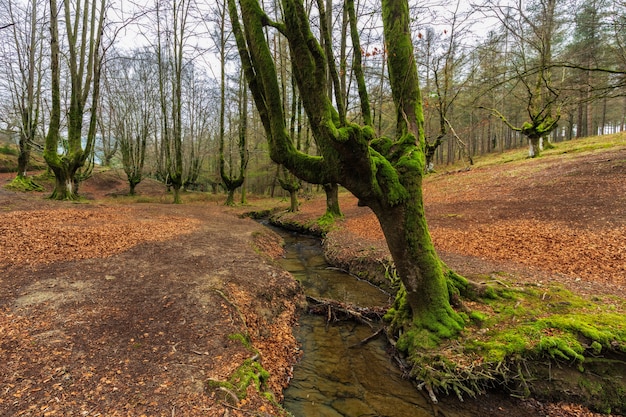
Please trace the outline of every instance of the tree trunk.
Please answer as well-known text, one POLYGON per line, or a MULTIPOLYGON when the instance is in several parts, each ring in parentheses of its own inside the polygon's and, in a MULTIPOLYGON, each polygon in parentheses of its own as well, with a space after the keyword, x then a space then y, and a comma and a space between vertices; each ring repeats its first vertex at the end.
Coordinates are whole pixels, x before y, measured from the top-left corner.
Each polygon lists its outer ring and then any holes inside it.
POLYGON ((247 197, 246 182, 245 179, 241 186, 241 197, 240 202, 242 205, 246 205, 247 203, 247 197))
POLYGON ((27 174, 27 170, 30 158, 31 148, 26 135, 22 133, 19 140, 19 148, 17 172, 17 178, 26 178, 27 174))
POLYGON ((76 186, 75 187, 76 182, 74 178, 78 167, 73 167, 69 164, 65 164, 63 165, 51 167, 55 176, 55 187, 50 198, 57 200, 75 200, 78 198, 76 186))
POLYGON ((393 207, 375 208, 375 212, 378 218, 397 271, 402 280, 406 293, 405 298, 399 297, 395 301, 392 323, 392 328, 405 330, 399 341, 401 350, 411 351, 427 340, 415 337, 415 333, 405 331, 413 328, 419 331, 423 329, 428 331, 428 339, 436 342, 438 338, 446 338, 454 336, 464 325, 463 319, 449 305, 449 294, 441 263, 437 255, 428 230, 424 212, 421 185, 421 179, 416 178, 411 185, 409 202, 393 207))
POLYGON ((225 204, 227 206, 233 206, 235 205, 234 198, 235 189, 229 189, 227 194, 227 198, 225 204))
POLYGON ((529 150, 529 158, 533 158, 541 156, 540 155, 541 150, 540 147, 540 137, 530 137, 528 138, 529 150))
POLYGON ((290 198, 290 205, 289 212, 295 212, 299 211, 299 205, 297 197, 297 190, 289 190, 290 198))
POLYGON ((174 198, 173 201, 174 204, 181 204, 182 202, 180 195, 180 192, 182 185, 180 182, 174 182, 176 183, 172 183, 173 195, 174 198))
POLYGON ((337 183, 332 183, 330 184, 324 184, 323 186, 326 196, 326 215, 331 216, 335 218, 339 218, 343 217, 340 207, 338 193, 339 187, 337 183))
POLYGON ((136 186, 138 183, 138 182, 130 180, 129 181, 129 195, 131 196, 135 196, 136 194, 136 186))

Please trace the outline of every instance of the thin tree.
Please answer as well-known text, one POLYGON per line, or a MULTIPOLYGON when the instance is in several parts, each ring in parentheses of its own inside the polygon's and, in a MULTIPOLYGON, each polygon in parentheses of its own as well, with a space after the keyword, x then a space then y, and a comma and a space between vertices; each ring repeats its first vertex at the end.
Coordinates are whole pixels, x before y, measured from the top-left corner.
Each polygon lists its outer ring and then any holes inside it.
POLYGON ((40 118, 43 54, 43 35, 40 31, 41 25, 39 20, 46 13, 39 10, 42 6, 38 0, 32 0, 25 4, 10 0, 5 3, 7 16, 11 24, 7 25, 5 36, 10 37, 5 44, 8 48, 5 58, 6 80, 11 98, 11 109, 15 114, 18 127, 18 159, 17 174, 13 184, 22 188, 32 190, 42 190, 42 187, 35 183, 27 174, 32 148, 36 141, 39 129, 40 118), (24 21, 26 25, 17 24, 24 21))
POLYGON ((183 184, 183 159, 182 138, 183 134, 182 103, 182 80, 185 61, 185 47, 190 35, 188 25, 190 16, 191 0, 171 0, 171 5, 163 6, 161 1, 157 1, 156 10, 157 41, 156 50, 158 70, 159 96, 161 115, 160 150, 166 182, 173 190, 173 200, 175 204, 181 203, 180 191, 183 184))

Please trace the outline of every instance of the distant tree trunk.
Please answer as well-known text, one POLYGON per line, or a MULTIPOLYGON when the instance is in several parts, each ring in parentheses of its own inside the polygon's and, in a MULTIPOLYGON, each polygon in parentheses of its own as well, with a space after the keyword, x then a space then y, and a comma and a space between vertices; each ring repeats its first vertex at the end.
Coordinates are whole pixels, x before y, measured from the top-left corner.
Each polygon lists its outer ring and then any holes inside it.
POLYGON ((290 206, 289 211, 291 212, 295 212, 299 211, 299 205, 297 197, 297 191, 295 190, 291 190, 289 191, 290 197, 290 206))
POLYGON ((227 173, 225 157, 224 134, 221 135, 220 146, 220 175, 223 183, 228 193, 228 196, 225 204, 229 206, 234 205, 234 194, 235 190, 244 184, 246 167, 248 162, 247 143, 247 88, 242 76, 239 92, 239 118, 238 134, 239 166, 238 175, 234 177, 234 162, 232 157, 230 158, 229 169, 227 173))
POLYGON ((135 192, 136 187, 140 181, 131 180, 130 177, 128 181, 129 183, 129 195, 131 196, 135 196, 136 194, 136 190, 135 192))
POLYGON ((31 152, 31 148, 30 141, 26 132, 20 131, 18 144, 19 152, 17 162, 17 177, 22 179, 26 179, 27 175, 27 170, 30 159, 31 152))
POLYGON ((280 171, 283 174, 277 178, 282 189, 288 192, 290 196, 290 208, 287 210, 290 212, 295 212, 299 211, 299 205, 297 197, 297 192, 301 189, 302 185, 301 181, 283 167, 280 171))
POLYGON ((338 193, 339 187, 337 183, 332 183, 322 185, 326 195, 326 215, 333 216, 331 217, 339 218, 343 216, 340 208, 339 201, 339 197, 338 193))

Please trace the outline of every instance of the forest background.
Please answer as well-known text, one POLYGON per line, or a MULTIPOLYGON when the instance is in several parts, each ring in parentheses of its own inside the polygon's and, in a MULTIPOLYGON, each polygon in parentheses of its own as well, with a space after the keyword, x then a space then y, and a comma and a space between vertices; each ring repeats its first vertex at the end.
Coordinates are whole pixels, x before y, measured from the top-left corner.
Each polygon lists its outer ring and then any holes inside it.
MULTIPOLYGON (((58 5, 58 44, 61 57, 58 67, 59 112, 58 137, 49 149, 75 162, 76 184, 89 176, 94 163, 125 168, 132 188, 145 175, 189 190, 232 189, 243 185, 248 192, 273 195, 280 181, 289 189, 294 179, 269 160, 266 137, 245 85, 224 2, 192 2, 176 0, 168 2, 87 2, 84 7, 58 5)), ((470 6, 429 2, 411 3, 411 24, 423 98, 429 163, 448 164, 461 160, 470 165, 474 156, 524 146, 529 142, 522 129, 527 120, 548 114, 559 123, 544 136, 543 146, 572 138, 623 131, 626 123, 625 39, 626 7, 623 1, 572 1, 540 0, 528 2, 487 2, 470 6)), ((26 173, 25 161, 31 149, 43 151, 53 112, 50 42, 50 2, 3 0, 0 10, 0 95, 0 133, 20 144, 20 173, 26 173)), ((378 135, 394 130, 393 106, 386 71, 386 49, 375 3, 364 1, 355 3, 361 46, 355 51, 347 31, 348 19, 342 3, 326 2, 345 108, 352 121, 360 122, 359 101, 353 62, 359 59, 371 101, 373 122, 378 135)), ((296 133, 297 148, 313 155, 318 152, 292 79, 286 41, 268 31, 277 59, 288 129, 296 133)), ((311 20, 319 30, 319 15, 310 4, 311 20)))

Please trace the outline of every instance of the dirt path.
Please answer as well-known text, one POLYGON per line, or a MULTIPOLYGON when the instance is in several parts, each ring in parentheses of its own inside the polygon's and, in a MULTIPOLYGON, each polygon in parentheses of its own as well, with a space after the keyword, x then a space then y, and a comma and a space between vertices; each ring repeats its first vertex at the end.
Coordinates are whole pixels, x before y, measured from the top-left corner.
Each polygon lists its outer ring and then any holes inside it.
MULTIPOLYGON (((280 253, 279 238, 249 219, 241 219, 215 205, 141 205, 135 206, 54 204, 34 198, 25 207, 28 211, 13 210, 20 205, 8 192, 0 192, 0 206, 12 210, 1 212, 0 299, 0 388, 0 416, 200 416, 247 415, 229 407, 230 393, 207 390, 206 380, 226 381, 239 365, 256 353, 232 335, 249 333, 255 348, 259 350, 260 363, 272 374, 268 387, 279 396, 288 377, 297 346, 290 332, 299 291, 289 275, 274 266, 269 257, 280 253), (33 211, 40 204, 46 209, 33 211)), ((276 415, 276 407, 254 392, 244 401, 236 407, 276 415)))

